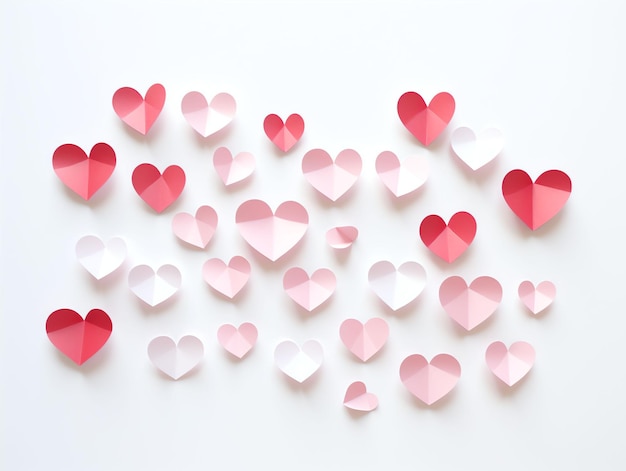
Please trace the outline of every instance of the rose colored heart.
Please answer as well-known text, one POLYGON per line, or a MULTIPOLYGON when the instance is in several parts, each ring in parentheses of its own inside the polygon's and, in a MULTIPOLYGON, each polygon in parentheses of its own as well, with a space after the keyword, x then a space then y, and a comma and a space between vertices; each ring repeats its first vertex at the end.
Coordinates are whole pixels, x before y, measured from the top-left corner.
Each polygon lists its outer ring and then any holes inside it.
POLYGON ((472 242, 475 236, 477 227, 475 219, 470 213, 464 212, 457 212, 450 219, 448 225, 439 215, 430 215, 425 218, 420 225, 419 233, 424 244, 435 254, 447 262, 451 263, 464 253, 472 242))
POLYGON ((112 101, 113 107, 115 112, 123 122, 141 134, 146 135, 162 111, 165 101, 166 94, 165 89, 161 84, 155 84, 150 87, 146 93, 145 100, 135 89, 128 87, 124 87, 119 89, 114 93, 112 101))
POLYGON ((277 114, 269 114, 264 120, 264 129, 265 133, 272 143, 274 143, 278 148, 284 152, 289 151, 299 140, 303 134, 304 130, 304 121, 300 115, 296 114, 291 114, 284 123, 282 119, 277 114))
POLYGON ((136 167, 132 175, 132 180, 133 186, 138 195, 152 208, 159 213, 163 211, 175 201, 180 195, 184 188, 186 179, 184 171, 178 165, 173 165, 166 168, 162 174, 156 167, 148 163, 144 163, 136 167))
POLYGON ((443 131, 451 120, 455 110, 455 100, 448 92, 442 92, 434 96, 428 106, 420 95, 414 92, 406 92, 398 99, 397 109, 400 119, 404 125, 409 131, 415 137, 425 146, 430 145, 443 131))

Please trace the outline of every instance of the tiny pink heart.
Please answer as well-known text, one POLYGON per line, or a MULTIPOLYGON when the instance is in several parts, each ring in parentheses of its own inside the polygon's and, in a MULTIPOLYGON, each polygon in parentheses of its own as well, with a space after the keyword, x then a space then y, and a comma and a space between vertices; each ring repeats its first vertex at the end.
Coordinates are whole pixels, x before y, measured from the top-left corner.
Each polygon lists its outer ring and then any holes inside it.
POLYGON ((456 386, 461 374, 461 368, 459 362, 452 356, 448 354, 442 354, 436 355, 429 363, 423 356, 418 354, 408 356, 404 359, 400 367, 400 377, 405 387, 415 396, 428 405, 431 405, 446 395, 456 386))
POLYGON ((203 277, 205 281, 210 287, 231 299, 235 297, 243 288, 247 283, 250 277, 251 269, 249 262, 243 257, 236 256, 231 258, 227 266, 222 260, 216 258, 210 259, 205 262, 202 269, 203 277))
POLYGON ((370 412, 378 407, 378 397, 372 393, 367 392, 366 386, 363 382, 357 381, 349 385, 344 396, 344 406, 353 410, 365 412, 370 412))
POLYGON ((196 212, 195 217, 191 214, 182 212, 175 215, 172 221, 172 231, 181 240, 191 245, 201 248, 205 248, 212 238, 216 230, 218 219, 217 214, 213 208, 205 205, 198 208, 196 212))
POLYGON ((512 386, 522 379, 530 370, 534 364, 535 358, 535 349, 529 344, 522 341, 515 342, 507 349, 506 345, 500 341, 496 341, 488 346, 485 357, 488 366, 492 373, 507 385, 512 386))
POLYGON ((400 197, 415 191, 425 183, 428 177, 429 171, 429 167, 428 160, 423 156, 415 156, 407 157, 402 163, 393 152, 385 151, 378 155, 376 162, 376 171, 380 179, 394 196, 400 197))
POLYGON ((329 246, 335 249, 344 249, 349 248, 358 237, 358 229, 353 226, 337 226, 339 227, 334 227, 328 230, 326 234, 326 240, 329 246))
POLYGON ((189 125, 198 133, 205 138, 221 130, 231 123, 236 113, 236 103, 234 98, 228 93, 220 93, 213 97, 210 104, 201 92, 193 91, 186 94, 183 98, 181 105, 182 112, 189 125))
POLYGON ((218 329, 217 336, 220 345, 227 351, 239 359, 243 358, 254 346, 256 344, 258 333, 256 326, 251 323, 243 323, 238 328, 229 324, 224 324, 218 329))
POLYGON ((502 288, 499 282, 493 278, 485 276, 477 278, 468 286, 463 278, 455 275, 444 280, 439 289, 439 297, 442 306, 451 318, 461 326, 469 331, 488 319, 496 310, 502 300, 502 288))
POLYGON ((544 281, 540 283, 535 287, 531 281, 523 281, 519 286, 518 293, 521 300, 526 307, 535 315, 539 314, 551 305, 556 296, 556 287, 551 281, 544 281))
POLYGON ((343 322, 340 327, 340 337, 343 343, 349 351, 364 362, 368 360, 378 352, 385 344, 388 338, 389 332, 388 324, 384 319, 378 318, 373 318, 368 320, 365 324, 356 319, 348 319, 343 322))
POLYGON ((302 268, 296 267, 292 267, 284 274, 283 281, 283 287, 292 300, 309 312, 311 312, 327 300, 334 293, 336 286, 336 277, 332 271, 324 268, 316 270, 310 277, 302 268))
POLYGON ((246 152, 241 152, 233 156, 228 148, 224 147, 220 147, 215 150, 213 158, 213 162, 215 170, 225 186, 229 186, 244 180, 250 176, 255 171, 255 159, 252 153, 246 152))
POLYGON ((355 151, 351 149, 346 149, 340 152, 334 161, 328 153, 321 149, 313 149, 305 154, 302 161, 302 170, 304 175, 307 180, 314 188, 333 202, 337 200, 347 192, 356 182, 362 170, 362 163, 360 155, 355 151))

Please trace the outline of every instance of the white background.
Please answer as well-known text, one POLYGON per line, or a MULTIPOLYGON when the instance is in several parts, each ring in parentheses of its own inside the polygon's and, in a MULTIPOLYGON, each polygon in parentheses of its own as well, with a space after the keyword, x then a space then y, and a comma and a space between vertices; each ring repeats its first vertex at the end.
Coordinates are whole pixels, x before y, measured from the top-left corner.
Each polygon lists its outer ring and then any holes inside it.
POLYGON ((2 124, 2 326, 2 458, 5 470, 388 469, 471 470, 625 469, 624 276, 623 169, 625 8, 623 2, 541 1, 284 2, 148 1, 101 2, 10 0, 2 3, 2 124), (264 262, 239 236, 233 219, 237 206, 249 198, 262 198, 275 208, 282 200, 298 200, 309 210, 311 225, 301 245, 277 263, 264 262), (573 194, 561 214, 533 234, 507 208, 499 190, 504 174, 519 167, 534 177, 551 167, 566 171, 573 180, 573 194), (95 306, 107 310, 114 322, 113 334, 104 348, 80 368, 54 349, 44 331, 49 313, 64 306, 85 314, 95 306), (497 277, 504 289, 503 303, 490 321, 469 335, 456 328, 438 304, 438 286, 450 275, 497 277), (72 194, 53 173, 51 158, 56 146, 72 142, 87 150, 102 140, 115 148, 119 162, 109 182, 87 203, 72 194), (299 171, 302 154, 317 146, 335 154, 346 147, 359 151, 365 167, 356 187, 335 205, 323 201, 299 171), (430 357, 444 351, 458 357, 463 374, 454 392, 432 407, 421 405, 399 382, 400 361, 413 352, 430 357), (376 260, 419 261, 428 271, 428 286, 417 302, 395 314, 384 308, 367 286, 367 270, 376 260), (396 114, 397 97, 411 89, 429 99, 444 89, 456 96, 457 111, 447 131, 426 150, 403 127, 396 114), (449 215, 467 209, 478 219, 478 234, 468 252, 450 266, 435 259, 418 239, 419 222, 428 214, 449 215), (237 116, 227 132, 203 141, 187 124, 180 113, 180 98, 193 89, 210 96, 226 90, 239 102, 237 116), (205 357, 199 369, 175 383, 157 372, 147 359, 146 344, 157 335, 179 336, 197 334, 205 344, 205 357), (429 156, 432 174, 422 191, 396 202, 375 175, 374 159, 382 150, 429 156), (130 176, 141 162, 184 167, 188 182, 181 199, 159 216, 134 194, 130 176), (146 138, 129 129, 115 116, 110 102, 115 89, 128 85, 143 93, 155 81, 165 85, 168 97, 162 114, 146 138), (282 273, 291 266, 333 268, 339 283, 332 300, 308 316, 282 292, 282 273), (492 124, 505 133, 506 148, 494 163, 473 174, 449 150, 449 133, 463 124, 478 130, 492 124), (492 341, 527 340, 536 347, 538 361, 528 377, 511 390, 500 385, 484 365, 484 348, 492 341), (149 309, 127 289, 128 269, 140 263, 178 265, 184 278, 181 291, 161 308, 149 309), (120 271, 98 283, 74 260, 74 243, 91 232, 105 239, 121 235, 129 246, 129 258, 120 271), (273 366, 273 347, 284 338, 321 340, 326 359, 318 374, 299 387, 273 366), (386 348, 365 365, 353 358, 339 341, 339 324, 347 317, 385 317, 392 332, 386 348), (200 278, 201 265, 210 257, 226 258, 244 254, 253 263, 252 281, 234 303, 219 297, 200 278), (169 227, 177 211, 193 212, 203 203, 215 207, 220 218, 217 234, 206 250, 194 250, 176 240, 169 227), (213 150, 221 145, 256 154, 258 167, 250 183, 226 190, 211 166, 213 150), (285 116, 296 111, 305 118, 306 130, 300 143, 284 157, 263 134, 262 121, 269 112, 285 116), (231 360, 215 340, 219 324, 256 322, 260 342, 242 362, 231 360), (533 319, 517 299, 517 286, 523 279, 554 281, 558 299, 545 315, 533 319), (367 415, 350 414, 341 404, 345 388, 360 379, 380 398, 380 408, 367 415), (330 226, 356 224, 362 233, 349 254, 339 257, 325 244, 324 233, 330 226))

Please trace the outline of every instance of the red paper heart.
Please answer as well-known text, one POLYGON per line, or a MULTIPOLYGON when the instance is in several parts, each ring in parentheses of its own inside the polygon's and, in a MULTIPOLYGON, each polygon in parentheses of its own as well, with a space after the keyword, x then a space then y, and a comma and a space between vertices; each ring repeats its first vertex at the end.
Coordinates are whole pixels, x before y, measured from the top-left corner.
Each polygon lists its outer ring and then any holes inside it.
POLYGON ((140 133, 144 135, 149 131, 161 112, 165 102, 165 88, 160 84, 155 84, 150 87, 146 93, 145 100, 134 88, 125 87, 118 89, 113 96, 112 102, 114 110, 121 120, 140 133))
POLYGON ((448 92, 442 92, 436 95, 428 106, 420 95, 414 92, 406 92, 399 98, 397 106, 398 115, 404 125, 423 145, 427 146, 439 136, 451 120, 455 110, 455 100, 448 92))
POLYGON ((304 122, 301 116, 297 114, 291 114, 284 123, 278 115, 274 114, 269 114, 264 121, 264 130, 269 139, 280 149, 285 152, 291 149, 299 140, 303 134, 304 130, 304 122))
POLYGON ((101 309, 92 309, 84 319, 75 311, 68 309, 59 309, 50 314, 46 322, 46 332, 53 345, 77 364, 81 365, 95 354, 106 342, 112 333, 112 323, 110 317, 101 309))
POLYGON ((175 201, 182 192, 184 188, 186 179, 184 171, 178 165, 173 165, 166 168, 162 175, 155 166, 148 163, 144 163, 135 168, 132 175, 132 181, 134 189, 145 202, 156 211, 160 213, 175 201))
POLYGON ((425 245, 434 253, 447 262, 451 263, 457 258, 469 247, 475 236, 477 227, 476 222, 473 216, 466 212, 458 212, 450 218, 448 225, 439 215, 429 215, 422 222, 420 226, 420 236, 425 245))
POLYGON ((73 144, 63 144, 55 150, 52 160, 54 171, 64 184, 84 199, 89 200, 98 189, 109 179, 116 165, 116 158, 114 150, 107 144, 99 143, 94 145, 90 152, 89 156, 79 147, 73 144))

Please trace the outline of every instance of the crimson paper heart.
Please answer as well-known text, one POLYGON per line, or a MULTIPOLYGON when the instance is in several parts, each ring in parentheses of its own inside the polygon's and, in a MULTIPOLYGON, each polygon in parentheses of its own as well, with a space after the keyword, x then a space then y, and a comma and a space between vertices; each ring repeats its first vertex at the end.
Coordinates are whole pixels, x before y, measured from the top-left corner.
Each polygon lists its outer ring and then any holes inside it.
POLYGON ((173 165, 166 168, 163 174, 154 166, 148 163, 144 163, 135 168, 132 175, 132 182, 136 192, 146 203, 156 211, 160 213, 173 203, 183 191, 186 179, 184 171, 179 166, 173 165))
POLYGON ((451 120, 455 110, 455 100, 448 92, 442 92, 436 95, 428 106, 420 95, 414 92, 406 92, 399 98, 397 106, 398 115, 404 125, 423 145, 427 146, 439 136, 451 120))
POLYGON ((458 212, 451 217, 448 224, 438 215, 429 215, 422 222, 420 226, 420 236, 425 245, 434 253, 447 262, 451 263, 455 260, 469 247, 475 236, 477 227, 476 222, 473 216, 466 212, 458 212))
POLYGON ((291 114, 284 123, 282 119, 277 114, 269 114, 264 121, 264 130, 266 135, 276 146, 284 152, 289 151, 299 140, 303 134, 304 130, 304 121, 300 115, 296 114, 291 114))
POLYGON ((118 89, 113 96, 112 102, 114 110, 119 117, 128 125, 140 133, 146 135, 158 117, 161 112, 165 102, 165 88, 160 84, 155 84, 150 87, 146 93, 145 100, 134 88, 125 87, 118 89))

